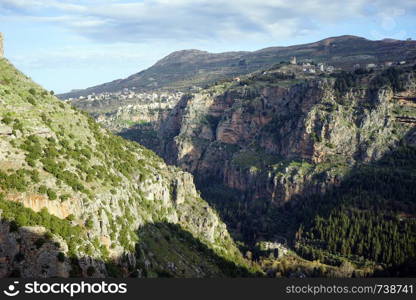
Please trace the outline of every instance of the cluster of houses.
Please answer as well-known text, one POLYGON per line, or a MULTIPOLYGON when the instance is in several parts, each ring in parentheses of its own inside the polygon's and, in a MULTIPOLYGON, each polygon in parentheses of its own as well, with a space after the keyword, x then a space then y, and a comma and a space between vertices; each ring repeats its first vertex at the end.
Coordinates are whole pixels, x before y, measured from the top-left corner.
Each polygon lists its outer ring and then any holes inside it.
MULTIPOLYGON (((321 62, 316 65, 312 60, 308 59, 303 60, 299 63, 294 55, 290 60, 290 64, 293 65, 301 66, 303 72, 307 73, 311 73, 313 74, 318 72, 322 72, 331 73, 335 71, 335 67, 321 62)), ((403 60, 394 62, 389 61, 382 63, 368 63, 362 65, 358 63, 354 65, 354 69, 364 68, 367 69, 380 69, 397 65, 405 65, 408 61, 403 60)))
POLYGON ((178 99, 184 94, 180 92, 171 93, 173 92, 149 92, 137 91, 135 87, 130 88, 132 89, 126 88, 117 92, 112 93, 108 92, 100 93, 93 93, 86 96, 81 96, 77 98, 70 98, 65 100, 68 101, 81 100, 86 101, 107 100, 111 100, 115 99, 120 100, 130 100, 139 99, 146 102, 161 101, 169 102, 178 99))
POLYGON ((275 258, 280 258, 288 254, 289 250, 286 242, 282 243, 281 241, 261 241, 256 244, 258 248, 262 251, 270 254, 272 253, 275 258))
POLYGON ((403 60, 395 62, 389 61, 382 63, 376 64, 378 63, 369 63, 365 65, 361 66, 360 64, 356 64, 354 65, 354 69, 363 68, 363 67, 367 69, 374 69, 390 67, 396 65, 404 65, 408 62, 404 60, 403 60))
POLYGON ((305 72, 314 74, 315 73, 318 71, 323 72, 330 73, 334 72, 335 68, 335 67, 331 65, 327 65, 324 63, 319 63, 316 65, 313 64, 309 62, 303 62, 302 65, 302 71, 305 72))
MULTIPOLYGON (((107 92, 101 93, 93 93, 86 96, 81 96, 77 98, 71 98, 64 100, 69 102, 79 100, 89 101, 102 100, 113 100, 115 99, 120 100, 139 99, 142 101, 148 102, 164 100, 166 102, 170 102, 178 99, 184 94, 180 92, 151 92, 149 93, 137 90, 134 86, 131 88, 125 88, 118 92, 111 93, 107 92)), ((332 73, 337 69, 333 66, 320 62, 316 64, 310 59, 305 59, 298 63, 296 56, 294 56, 290 59, 289 63, 298 67, 302 72, 311 74, 320 73, 332 73)), ((354 65, 354 69, 364 68, 369 69, 380 69, 396 65, 403 65, 407 63, 405 60, 395 62, 389 61, 382 63, 369 63, 364 65, 356 64, 354 65)), ((236 77, 232 80, 239 82, 240 81, 240 77, 236 77)), ((195 91, 197 91, 201 88, 194 87, 195 91)))
POLYGON ((327 64, 321 62, 317 64, 313 63, 314 62, 310 59, 306 59, 299 63, 294 55, 290 60, 290 64, 295 65, 301 66, 304 73, 309 73, 314 74, 318 72, 322 72, 331 73, 335 71, 335 67, 331 65, 327 65, 327 64))

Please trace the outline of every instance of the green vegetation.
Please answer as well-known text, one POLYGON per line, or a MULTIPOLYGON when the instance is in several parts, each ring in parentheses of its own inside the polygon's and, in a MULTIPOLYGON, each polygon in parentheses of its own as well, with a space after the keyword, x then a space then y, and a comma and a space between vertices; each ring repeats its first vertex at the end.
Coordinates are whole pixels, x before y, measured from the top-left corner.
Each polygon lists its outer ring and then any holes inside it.
POLYGON ((407 73, 412 72, 411 68, 400 69, 396 67, 391 67, 383 71, 376 73, 372 70, 368 70, 358 69, 353 72, 349 72, 343 71, 336 73, 331 74, 331 76, 336 78, 334 85, 334 88, 338 95, 338 96, 342 96, 352 88, 360 87, 361 86, 365 86, 365 82, 369 76, 369 74, 375 74, 370 77, 371 79, 369 85, 370 91, 376 91, 383 87, 387 87, 391 88, 395 92, 399 92, 404 89, 403 82, 404 84, 403 76, 407 73))
POLYGON ((389 87, 395 92, 399 92, 404 90, 404 80, 401 79, 402 75, 403 75, 409 71, 410 70, 404 70, 393 67, 391 67, 377 75, 370 83, 370 88, 376 90, 381 87, 385 87, 385 86, 389 87))
POLYGON ((47 192, 47 194, 50 200, 55 200, 57 199, 57 195, 56 192, 51 189, 48 189, 47 192))
POLYGON ((372 165, 362 166, 355 168, 338 187, 321 196, 317 195, 309 197, 298 208, 302 215, 290 217, 298 220, 303 219, 302 224, 298 229, 296 235, 300 254, 309 259, 316 259, 331 264, 339 264, 342 258, 350 259, 358 264, 363 264, 367 260, 380 263, 387 267, 398 266, 404 263, 408 258, 416 256, 416 204, 414 200, 416 196, 414 185, 416 181, 416 148, 403 146, 372 165))
MULTIPOLYGON (((43 209, 37 213, 30 209, 23 206, 22 204, 5 200, 3 194, 0 194, 0 208, 2 211, 2 219, 7 220, 20 227, 23 226, 43 226, 52 233, 61 236, 67 243, 69 247, 69 254, 74 256, 77 252, 77 248, 79 245, 81 240, 84 236, 82 229, 78 226, 71 225, 69 221, 60 219, 54 216, 49 214, 47 210, 43 209)), ((41 242, 40 240, 37 245, 41 242)))
MULTIPOLYGON (((203 197, 211 201, 221 214, 223 220, 233 228, 239 224, 239 238, 250 245, 260 230, 265 238, 273 239, 275 235, 287 238, 295 247, 297 253, 306 259, 334 266, 338 268, 347 262, 352 262, 356 267, 365 269, 367 275, 373 274, 378 263, 387 275, 396 276, 396 272, 405 272, 413 275, 415 271, 407 261, 416 255, 416 191, 414 187, 416 180, 416 147, 402 146, 375 163, 367 165, 359 165, 345 175, 339 186, 329 190, 325 193, 299 197, 297 202, 278 207, 272 205, 264 199, 256 199, 247 204, 241 201, 246 196, 240 191, 231 189, 219 184, 211 184, 202 190, 203 197)), ((326 163, 315 166, 309 163, 292 161, 283 166, 308 170, 309 174, 317 172, 325 172, 337 166, 326 163)), ((332 276, 328 272, 336 272, 326 266, 318 274, 332 276)), ((275 268, 276 272, 283 273, 275 268)))
POLYGON ((253 150, 248 150, 239 152, 234 155, 232 162, 234 165, 243 169, 248 169, 253 167, 259 170, 263 169, 269 166, 277 163, 283 160, 280 156, 266 153, 259 149, 255 151, 253 150))
POLYGON ((10 114, 5 115, 2 119, 2 122, 7 125, 10 125, 13 121, 12 116, 11 118, 10 114))
MULTIPOLYGON (((416 235, 414 234, 416 227, 416 221, 411 219, 402 218, 393 214, 389 214, 383 211, 379 212, 360 210, 354 210, 344 207, 332 211, 328 217, 324 219, 319 216, 315 217, 313 224, 305 235, 309 245, 317 245, 317 247, 331 253, 337 254, 343 257, 355 259, 355 257, 363 258, 380 263, 391 265, 398 265, 402 263, 409 257, 415 256, 416 252, 416 235)), ((306 247, 301 252, 304 257, 313 260, 325 261, 325 252, 306 247)))
POLYGON ((31 173, 25 170, 21 169, 9 174, 8 174, 0 170, 0 187, 4 190, 15 190, 19 192, 23 192, 26 191, 27 185, 26 176, 31 173))
POLYGON ((334 90, 339 93, 337 95, 342 96, 351 89, 351 88, 356 87, 360 84, 360 80, 363 74, 360 72, 349 72, 343 71, 338 73, 334 73, 332 76, 336 78, 334 85, 334 90))
POLYGON ((40 249, 43 245, 44 243, 45 245, 46 240, 43 238, 39 238, 34 242, 36 243, 34 243, 37 249, 40 249))
POLYGON ((198 240, 185 230, 183 230, 180 226, 168 223, 158 223, 154 224, 148 224, 139 230, 140 241, 136 249, 139 266, 146 270, 145 277, 191 277, 194 271, 187 266, 180 257, 187 257, 187 260, 201 268, 207 272, 207 277, 249 277, 261 274, 255 268, 249 269, 237 265, 233 262, 225 259, 219 256, 212 250, 198 240), (148 253, 154 253, 157 259, 150 269, 143 268, 145 258, 150 254, 148 253), (170 261, 177 261, 176 269, 167 269, 163 266, 170 261))
POLYGON ((91 217, 87 219, 85 223, 85 227, 88 229, 92 229, 93 227, 93 221, 91 217))

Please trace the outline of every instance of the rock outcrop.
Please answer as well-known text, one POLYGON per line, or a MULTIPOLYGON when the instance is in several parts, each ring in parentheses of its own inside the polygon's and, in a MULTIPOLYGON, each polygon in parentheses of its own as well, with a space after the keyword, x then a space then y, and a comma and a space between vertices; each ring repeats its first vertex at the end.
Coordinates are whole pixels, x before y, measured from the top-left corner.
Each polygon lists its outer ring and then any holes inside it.
MULTIPOLYGON (((352 89, 340 96, 334 87, 335 79, 315 79, 285 87, 261 87, 251 94, 255 86, 229 87, 216 94, 212 89, 195 95, 192 99, 183 99, 171 113, 167 121, 162 124, 160 140, 164 143, 162 155, 168 162, 176 164, 185 170, 193 173, 200 182, 216 179, 228 187, 248 192, 252 198, 265 198, 278 203, 287 201, 298 193, 320 191, 329 183, 336 183, 342 175, 342 170, 347 169, 358 163, 376 160, 396 145, 412 125, 397 122, 396 117, 402 109, 412 110, 412 106, 399 104, 392 89, 381 87, 375 90, 358 87, 352 89), (319 174, 321 180, 313 180, 319 174)), ((408 93, 414 93, 414 80, 410 76, 406 82, 408 93)))

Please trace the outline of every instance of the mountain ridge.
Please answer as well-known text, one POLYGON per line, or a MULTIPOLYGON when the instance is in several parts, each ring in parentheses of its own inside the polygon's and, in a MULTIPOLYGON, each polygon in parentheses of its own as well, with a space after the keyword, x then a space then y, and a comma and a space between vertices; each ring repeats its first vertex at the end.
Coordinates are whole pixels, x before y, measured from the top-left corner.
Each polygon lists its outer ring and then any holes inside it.
POLYGON ((58 95, 60 99, 75 98, 93 93, 114 92, 119 91, 125 88, 133 88, 144 91, 161 90, 188 90, 195 86, 203 86, 227 78, 246 74, 260 69, 269 67, 283 60, 289 60, 291 56, 296 56, 301 60, 310 59, 350 69, 357 63, 382 63, 390 60, 395 61, 416 57, 416 41, 397 41, 369 40, 362 37, 345 35, 336 37, 330 37, 316 42, 283 47, 270 47, 254 51, 240 51, 216 53, 193 49, 176 51, 157 61, 153 66, 125 78, 116 80, 84 89, 58 95))

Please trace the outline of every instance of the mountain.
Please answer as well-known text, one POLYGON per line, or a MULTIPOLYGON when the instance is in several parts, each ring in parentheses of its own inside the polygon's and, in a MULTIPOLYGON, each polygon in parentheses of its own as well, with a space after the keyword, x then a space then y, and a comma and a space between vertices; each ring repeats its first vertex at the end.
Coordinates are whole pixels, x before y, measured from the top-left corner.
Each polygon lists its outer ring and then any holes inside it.
MULTIPOLYGON (((328 276, 328 265, 350 270, 347 274, 358 276, 380 275, 401 276, 416 274, 414 259, 416 252, 416 202, 416 165, 416 68, 414 59, 398 65, 351 70, 321 71, 315 66, 306 66, 283 63, 234 79, 225 80, 197 92, 184 94, 177 103, 164 108, 159 107, 164 101, 160 95, 151 102, 141 99, 134 105, 119 100, 117 109, 104 112, 96 106, 101 100, 90 101, 76 100, 73 104, 93 113, 98 120, 121 135, 151 147, 167 161, 194 175, 196 183, 204 198, 219 211, 235 239, 243 241, 253 253, 262 241, 278 244, 284 243, 299 255, 309 260, 324 262, 327 266, 316 266, 310 276, 328 276), (122 124, 135 119, 123 128, 122 124)), ((280 257, 277 261, 265 259, 262 263, 269 275, 286 274, 280 257)), ((359 45, 374 43, 363 39, 345 37, 334 40, 349 42, 353 38, 359 45)), ((356 50, 357 57, 369 52, 356 50)), ((114 106, 118 101, 115 97, 111 102, 114 106)), ((334 39, 326 39, 327 43, 332 44, 334 39)), ((390 44, 398 41, 379 41, 390 44)))
POLYGON ((165 90, 180 90, 185 91, 195 86, 202 87, 227 78, 239 76, 270 67, 283 61, 288 61, 292 56, 296 56, 298 61, 307 60, 312 60, 316 62, 324 62, 329 65, 350 69, 357 64, 365 65, 369 63, 383 63, 389 61, 393 62, 412 59, 416 58, 416 41, 385 40, 373 41, 359 37, 347 35, 329 38, 313 43, 284 47, 272 47, 252 52, 236 52, 212 53, 196 50, 185 50, 175 52, 162 59, 150 68, 132 75, 125 79, 120 79, 107 83, 82 90, 78 90, 59 95, 60 99, 76 98, 94 93, 116 92, 126 88, 130 89, 134 88, 142 91, 165 90))
POLYGON ((5 59, 0 59, 0 238, 0 277, 66 277, 71 276, 94 277, 200 277, 251 276, 259 270, 251 267, 241 254, 216 212, 201 198, 194 185, 192 175, 166 164, 151 151, 137 144, 115 136, 99 126, 91 117, 62 102, 18 71, 5 59))

